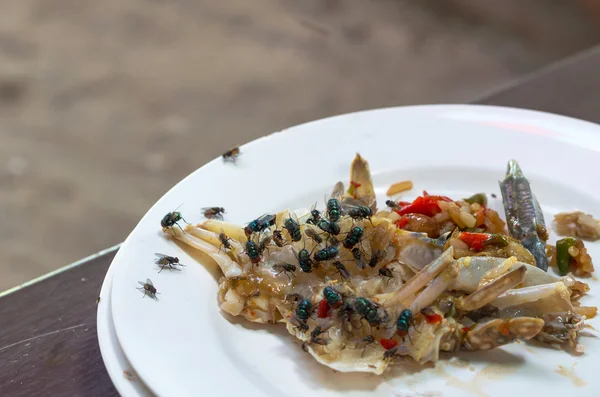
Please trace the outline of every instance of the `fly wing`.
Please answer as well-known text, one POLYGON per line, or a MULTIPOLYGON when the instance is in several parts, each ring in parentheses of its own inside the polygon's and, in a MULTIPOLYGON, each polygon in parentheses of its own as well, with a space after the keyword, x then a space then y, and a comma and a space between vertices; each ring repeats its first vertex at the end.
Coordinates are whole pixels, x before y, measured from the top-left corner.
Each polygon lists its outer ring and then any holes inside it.
POLYGON ((258 218, 258 223, 261 224, 265 224, 271 226, 274 224, 275 224, 276 216, 277 215, 271 214, 265 214, 258 218))
POLYGON ((331 198, 334 198, 339 200, 342 196, 344 192, 344 186, 343 182, 340 181, 335 184, 331 194, 331 198))

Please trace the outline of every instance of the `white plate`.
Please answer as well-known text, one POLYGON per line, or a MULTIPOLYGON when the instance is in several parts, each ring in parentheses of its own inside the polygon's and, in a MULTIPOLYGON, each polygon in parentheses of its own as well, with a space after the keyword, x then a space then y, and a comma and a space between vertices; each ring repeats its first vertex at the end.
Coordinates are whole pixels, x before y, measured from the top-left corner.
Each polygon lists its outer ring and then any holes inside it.
MULTIPOLYGON (((189 251, 162 237, 158 220, 178 206, 189 222, 202 222, 201 207, 218 205, 227 208, 227 220, 243 224, 266 212, 309 206, 316 201, 323 204, 323 197, 339 179, 348 182, 349 163, 358 151, 369 161, 380 200, 390 183, 409 178, 417 183, 409 198, 423 189, 457 198, 479 191, 498 192, 497 181, 503 178, 507 160, 517 158, 531 182, 549 221, 553 212, 578 208, 600 216, 600 188, 592 172, 600 168, 600 128, 593 124, 550 114, 497 107, 451 105, 384 109, 340 116, 301 125, 244 145, 238 165, 224 164, 219 158, 204 166, 175 186, 149 210, 123 245, 113 263, 115 269, 112 293, 112 308, 117 335, 124 352, 140 376, 155 393, 162 396, 314 396, 384 396, 426 392, 446 396, 464 396, 465 392, 488 396, 534 393, 546 396, 562 396, 573 389, 579 396, 596 394, 600 387, 596 370, 600 365, 600 341, 593 337, 582 339, 588 353, 578 358, 564 352, 517 343, 495 351, 460 355, 473 366, 461 368, 446 361, 431 369, 392 370, 382 377, 337 373, 314 362, 292 342, 282 326, 259 326, 223 317, 216 304, 218 271, 196 263, 189 251), (180 272, 164 271, 159 275, 153 262, 155 251, 178 256, 187 266, 180 272), (143 298, 136 282, 151 278, 160 293, 159 300, 143 298), (571 377, 558 374, 559 364, 575 373, 571 377)), ((598 283, 592 281, 592 293, 584 303, 598 305, 598 283)), ((600 257, 599 244, 589 245, 592 257, 600 257)), ((193 156, 193 148, 182 148, 182 155, 193 156)))
POLYGON ((143 382, 139 378, 129 379, 125 376, 125 371, 135 373, 132 366, 127 359, 119 344, 113 322, 111 304, 111 292, 113 281, 113 275, 115 266, 113 262, 109 268, 101 289, 100 296, 101 300, 98 305, 97 316, 97 331, 101 354, 108 372, 116 388, 121 395, 131 397, 152 397, 153 395, 143 382))

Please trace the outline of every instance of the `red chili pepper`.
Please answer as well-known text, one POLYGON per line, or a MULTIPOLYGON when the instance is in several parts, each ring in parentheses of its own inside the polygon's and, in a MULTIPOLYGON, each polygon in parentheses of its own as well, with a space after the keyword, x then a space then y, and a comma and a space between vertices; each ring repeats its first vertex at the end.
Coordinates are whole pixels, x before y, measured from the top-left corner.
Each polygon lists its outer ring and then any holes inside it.
POLYGON ((441 211, 441 210, 438 204, 438 199, 433 196, 421 196, 416 199, 410 204, 401 208, 400 210, 395 210, 395 212, 402 216, 407 214, 416 213, 425 215, 429 216, 433 216, 441 211))
POLYGON ((454 201, 446 196, 436 195, 431 195, 425 190, 423 190, 423 197, 428 197, 437 199, 438 201, 442 200, 441 201, 453 202, 454 201))
POLYGON ((402 217, 394 222, 394 223, 396 226, 396 227, 401 229, 405 227, 409 222, 408 218, 402 217))
POLYGON ((454 202, 453 201, 453 200, 446 196, 436 195, 430 195, 429 198, 434 199, 438 201, 454 202))
POLYGON ((510 334, 510 330, 508 326, 509 325, 504 324, 500 330, 502 335, 504 336, 508 336, 510 334))
POLYGON ((361 186, 362 184, 352 181, 349 183, 355 188, 357 188, 361 186))
POLYGON ((427 314, 423 313, 424 316, 427 322, 427 323, 435 325, 441 323, 443 320, 443 316, 440 315, 436 313, 431 314, 427 314))
POLYGON ((467 332, 471 329, 468 327, 463 327, 462 330, 463 332, 467 332))
POLYGON ((381 338, 380 341, 381 346, 386 350, 389 350, 393 348, 398 345, 398 342, 394 339, 387 339, 381 338))
POLYGON ((466 243, 472 250, 479 251, 483 249, 487 240, 489 240, 490 236, 489 234, 481 233, 476 233, 462 232, 458 234, 458 238, 462 241, 466 243))
POLYGON ((329 317, 330 311, 330 307, 328 303, 325 299, 324 299, 319 302, 318 309, 318 318, 325 318, 329 317))
POLYGON ((406 206, 411 204, 411 202, 403 201, 399 201, 397 204, 402 207, 406 206))

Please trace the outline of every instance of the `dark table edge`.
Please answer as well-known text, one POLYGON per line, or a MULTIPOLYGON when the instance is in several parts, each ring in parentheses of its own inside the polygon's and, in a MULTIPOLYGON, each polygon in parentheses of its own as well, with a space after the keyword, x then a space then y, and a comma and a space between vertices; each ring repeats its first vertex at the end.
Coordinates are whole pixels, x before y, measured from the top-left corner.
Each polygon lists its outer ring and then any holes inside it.
POLYGON ((54 276, 58 275, 71 269, 110 253, 116 251, 121 247, 123 243, 119 243, 113 246, 97 252, 81 259, 68 265, 64 266, 53 271, 47 273, 21 284, 1 292, 0 293, 0 298, 19 291, 25 288, 47 279, 54 276))

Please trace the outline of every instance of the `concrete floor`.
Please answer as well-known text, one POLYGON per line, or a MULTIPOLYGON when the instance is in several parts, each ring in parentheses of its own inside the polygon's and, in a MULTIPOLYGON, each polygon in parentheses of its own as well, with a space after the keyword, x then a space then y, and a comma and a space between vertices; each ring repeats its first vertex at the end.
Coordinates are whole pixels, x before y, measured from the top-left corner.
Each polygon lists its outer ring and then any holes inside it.
POLYGON ((600 40, 597 14, 586 1, 564 2, 532 0, 527 3, 459 0, 414 2, 406 0, 231 0, 224 2, 201 0, 53 0, 0 0, 0 275, 0 291, 122 241, 146 210, 171 186, 192 171, 230 147, 295 124, 335 114, 376 107, 437 102, 463 102, 600 40))

